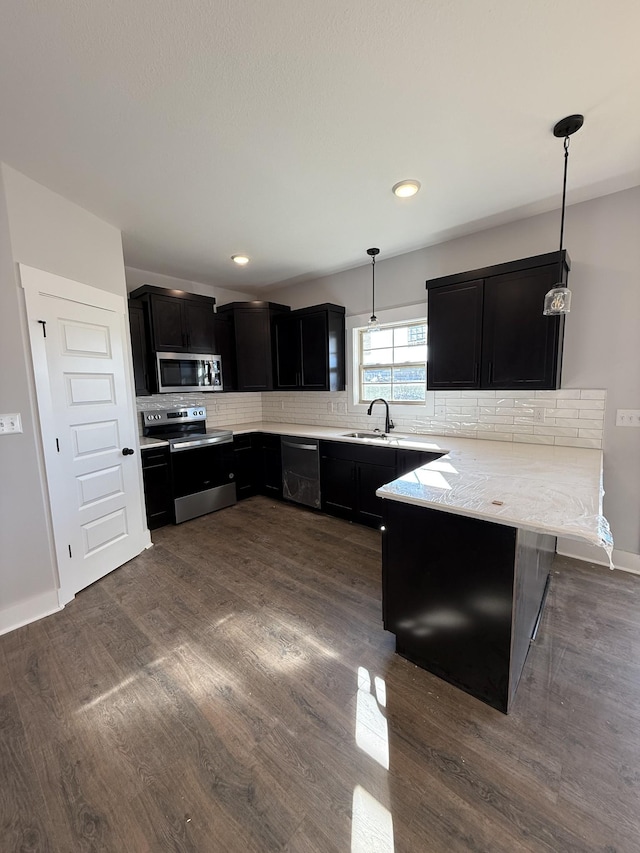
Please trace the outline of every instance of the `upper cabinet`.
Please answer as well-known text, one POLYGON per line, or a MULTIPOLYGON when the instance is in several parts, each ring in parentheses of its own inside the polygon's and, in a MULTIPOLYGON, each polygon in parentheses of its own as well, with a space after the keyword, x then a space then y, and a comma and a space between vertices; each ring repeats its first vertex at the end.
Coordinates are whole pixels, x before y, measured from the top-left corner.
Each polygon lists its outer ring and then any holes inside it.
POLYGON ((279 390, 341 391, 345 389, 345 307, 327 303, 293 311, 276 317, 274 323, 275 353, 275 378, 274 387, 279 390))
MULTIPOLYGON (((555 389, 560 386, 564 316, 543 316, 544 295, 558 281, 559 253, 555 252, 427 281, 428 301, 428 342, 427 387, 432 390, 455 390, 478 389, 514 390, 555 389)), ((567 281, 570 262, 567 252, 562 250, 562 281, 567 281)))
POLYGON ((259 301, 229 303, 219 308, 220 317, 231 316, 234 330, 235 347, 236 387, 238 391, 258 391, 273 390, 274 385, 273 372, 273 325, 275 318, 284 313, 290 313, 290 307, 274 303, 259 301))
POLYGON ((130 294, 130 299, 145 306, 149 326, 151 349, 155 352, 185 352, 209 354, 217 353, 215 337, 215 299, 181 291, 175 291, 144 284, 130 294))
POLYGON ((129 300, 128 304, 134 377, 135 392, 138 396, 151 394, 153 386, 152 377, 149 367, 150 363, 144 311, 143 306, 134 300, 129 300))

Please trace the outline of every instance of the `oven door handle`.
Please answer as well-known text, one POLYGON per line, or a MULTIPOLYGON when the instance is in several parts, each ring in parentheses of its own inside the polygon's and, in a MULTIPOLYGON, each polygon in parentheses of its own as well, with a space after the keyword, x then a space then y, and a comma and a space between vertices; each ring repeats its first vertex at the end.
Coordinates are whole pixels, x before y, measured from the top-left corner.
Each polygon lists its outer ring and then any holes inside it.
POLYGON ((193 448, 204 447, 231 442, 233 438, 222 436, 218 438, 196 439, 171 443, 170 449, 172 453, 179 452, 193 448))

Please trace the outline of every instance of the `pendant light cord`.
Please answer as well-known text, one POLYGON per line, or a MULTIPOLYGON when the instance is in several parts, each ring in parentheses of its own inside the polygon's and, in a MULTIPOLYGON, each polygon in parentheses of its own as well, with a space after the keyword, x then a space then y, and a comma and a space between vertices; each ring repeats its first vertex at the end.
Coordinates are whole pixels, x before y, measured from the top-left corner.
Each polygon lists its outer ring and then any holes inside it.
POLYGON ((567 135, 564 140, 564 169, 563 184, 562 199, 561 222, 560 235, 559 258, 559 271, 558 280, 561 284, 563 280, 563 269, 562 256, 565 214, 566 190, 570 136, 567 135))
POLYGON ((375 314, 375 255, 372 255, 372 319, 376 319, 375 314))

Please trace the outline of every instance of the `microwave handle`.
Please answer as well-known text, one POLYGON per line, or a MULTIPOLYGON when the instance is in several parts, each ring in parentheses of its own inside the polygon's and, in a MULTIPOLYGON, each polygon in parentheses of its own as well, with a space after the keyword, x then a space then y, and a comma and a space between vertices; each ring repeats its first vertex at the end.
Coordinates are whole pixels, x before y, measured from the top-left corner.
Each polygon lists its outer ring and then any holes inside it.
POLYGON ((213 377, 212 366, 213 362, 208 360, 207 364, 208 384, 208 385, 212 387, 213 387, 213 377))

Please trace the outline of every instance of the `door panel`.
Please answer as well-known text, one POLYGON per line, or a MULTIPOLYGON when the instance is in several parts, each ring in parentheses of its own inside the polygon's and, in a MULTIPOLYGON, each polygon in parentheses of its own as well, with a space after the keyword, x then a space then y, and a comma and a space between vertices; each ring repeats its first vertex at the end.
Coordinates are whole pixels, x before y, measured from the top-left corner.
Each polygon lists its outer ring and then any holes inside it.
POLYGON ((137 433, 125 359, 126 305, 122 298, 122 311, 115 296, 44 272, 21 266, 21 275, 26 296, 38 402, 60 583, 59 598, 64 605, 80 590, 132 558, 150 543, 142 515, 139 461, 136 454, 123 456, 123 447, 138 448, 137 433))

